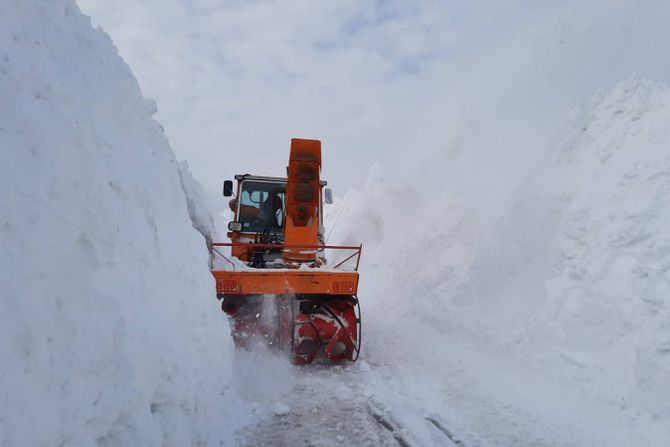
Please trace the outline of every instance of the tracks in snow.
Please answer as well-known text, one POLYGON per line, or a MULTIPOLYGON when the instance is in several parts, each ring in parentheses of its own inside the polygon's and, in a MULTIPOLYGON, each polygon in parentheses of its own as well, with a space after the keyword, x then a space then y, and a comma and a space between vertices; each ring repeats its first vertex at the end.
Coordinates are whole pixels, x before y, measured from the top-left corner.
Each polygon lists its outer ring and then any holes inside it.
POLYGON ((433 417, 426 417, 426 420, 432 424, 450 440, 454 444, 459 447, 465 447, 465 445, 461 439, 448 429, 437 419, 433 417))
POLYGON ((390 432, 393 437, 401 447, 412 447, 411 445, 405 438, 401 433, 400 427, 389 417, 384 415, 374 407, 370 406, 368 409, 370 415, 381 427, 390 432))
MULTIPOLYGON (((411 433, 399 425, 392 416, 379 409, 377 406, 369 405, 368 410, 371 416, 381 427, 390 432, 393 437, 401 447, 414 447, 413 442, 410 442, 411 433)), ((436 428, 439 433, 445 437, 443 445, 447 446, 452 445, 458 447, 466 447, 462 440, 446 427, 446 425, 437 418, 433 416, 423 418, 433 427, 436 428)))

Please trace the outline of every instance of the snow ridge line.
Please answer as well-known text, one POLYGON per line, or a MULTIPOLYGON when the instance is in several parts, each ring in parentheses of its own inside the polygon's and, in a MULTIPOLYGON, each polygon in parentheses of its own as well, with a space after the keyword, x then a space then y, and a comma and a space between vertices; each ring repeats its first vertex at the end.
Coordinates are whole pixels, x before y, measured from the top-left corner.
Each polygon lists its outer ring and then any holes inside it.
POLYGON ((385 429, 390 432, 401 447, 412 447, 410 443, 397 431, 402 428, 388 418, 385 417, 378 411, 371 406, 369 406, 368 409, 369 413, 374 420, 385 429))
MULTIPOLYGON (((372 404, 368 404, 368 412, 375 421, 386 430, 389 431, 401 447, 412 447, 412 445, 405 436, 399 432, 404 430, 402 426, 395 421, 387 412, 372 404)), ((448 440, 449 445, 454 445, 458 447, 467 447, 461 438, 449 429, 444 422, 435 416, 426 416, 424 419, 439 431, 439 433, 445 436, 448 440)))
POLYGON ((459 447, 465 447, 465 445, 461 439, 459 438, 439 421, 433 417, 426 417, 425 419, 438 429, 441 432, 452 442, 459 447))

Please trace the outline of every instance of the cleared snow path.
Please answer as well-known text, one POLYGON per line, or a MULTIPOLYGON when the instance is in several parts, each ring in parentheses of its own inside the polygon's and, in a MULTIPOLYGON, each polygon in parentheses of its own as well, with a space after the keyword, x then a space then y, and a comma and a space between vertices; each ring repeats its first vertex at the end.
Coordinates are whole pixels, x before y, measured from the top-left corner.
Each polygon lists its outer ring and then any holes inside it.
MULTIPOLYGON (((368 446, 387 445, 409 445, 395 440, 393 428, 377 420, 364 401, 358 398, 351 399, 334 396, 327 391, 322 389, 323 381, 315 381, 315 383, 296 387, 291 404, 290 410, 284 412, 283 408, 270 418, 263 420, 243 434, 241 445, 246 446, 268 445, 289 446, 300 445, 323 446, 356 445, 368 446)), ((401 434, 395 435, 402 440, 401 434)))
MULTIPOLYGON (((304 367, 293 367, 290 380, 290 389, 270 402, 259 401, 260 420, 253 426, 249 427, 239 434, 238 443, 244 446, 268 445, 281 446, 307 445, 314 446, 339 446, 344 445, 383 446, 411 445, 404 440, 402 430, 395 425, 391 418, 375 405, 366 394, 366 380, 361 374, 362 363, 352 365, 331 367, 320 365, 304 367)), ((251 392, 246 395, 253 400, 256 396, 251 392)), ((286 380, 286 376, 280 375, 277 380, 286 380)), ((282 363, 282 358, 273 360, 282 363)))
MULTIPOLYGON (((295 378, 298 382, 292 388, 287 403, 275 403, 268 406, 272 414, 259 420, 255 425, 246 429, 240 434, 239 443, 243 446, 272 445, 281 446, 307 445, 312 446, 339 446, 346 445, 369 446, 399 446, 406 447, 421 445, 412 435, 412 430, 402 426, 388 410, 371 395, 370 368, 366 363, 341 367, 316 366, 312 369, 299 367, 295 378)), ((437 445, 452 446, 465 446, 437 417, 426 417, 426 425, 435 427, 433 442, 437 445)))

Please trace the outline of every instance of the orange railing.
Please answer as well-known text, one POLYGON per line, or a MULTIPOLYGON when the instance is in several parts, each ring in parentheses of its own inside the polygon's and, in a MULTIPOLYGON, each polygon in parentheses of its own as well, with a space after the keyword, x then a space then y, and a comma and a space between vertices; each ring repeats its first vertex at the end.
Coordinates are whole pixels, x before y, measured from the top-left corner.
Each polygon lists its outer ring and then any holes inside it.
POLYGON ((224 243, 214 242, 210 244, 210 267, 213 271, 213 260, 216 253, 234 266, 233 262, 229 258, 215 248, 218 247, 238 247, 258 249, 276 249, 280 250, 284 249, 297 250, 314 250, 319 251, 331 249, 334 250, 350 250, 354 252, 343 259, 338 261, 331 269, 338 269, 349 261, 355 258, 355 264, 354 271, 358 270, 360 262, 360 258, 362 250, 362 244, 358 246, 313 245, 296 245, 274 244, 247 243, 235 242, 230 242, 224 243))

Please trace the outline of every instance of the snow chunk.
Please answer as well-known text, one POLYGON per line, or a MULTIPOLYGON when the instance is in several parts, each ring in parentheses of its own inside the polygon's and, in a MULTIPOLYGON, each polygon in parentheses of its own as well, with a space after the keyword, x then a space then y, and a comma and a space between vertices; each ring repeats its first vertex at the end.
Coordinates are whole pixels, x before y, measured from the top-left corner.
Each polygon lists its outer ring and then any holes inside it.
POLYGON ((290 411, 290 407, 287 405, 283 403, 278 402, 272 405, 272 410, 275 415, 282 416, 288 414, 290 411))

